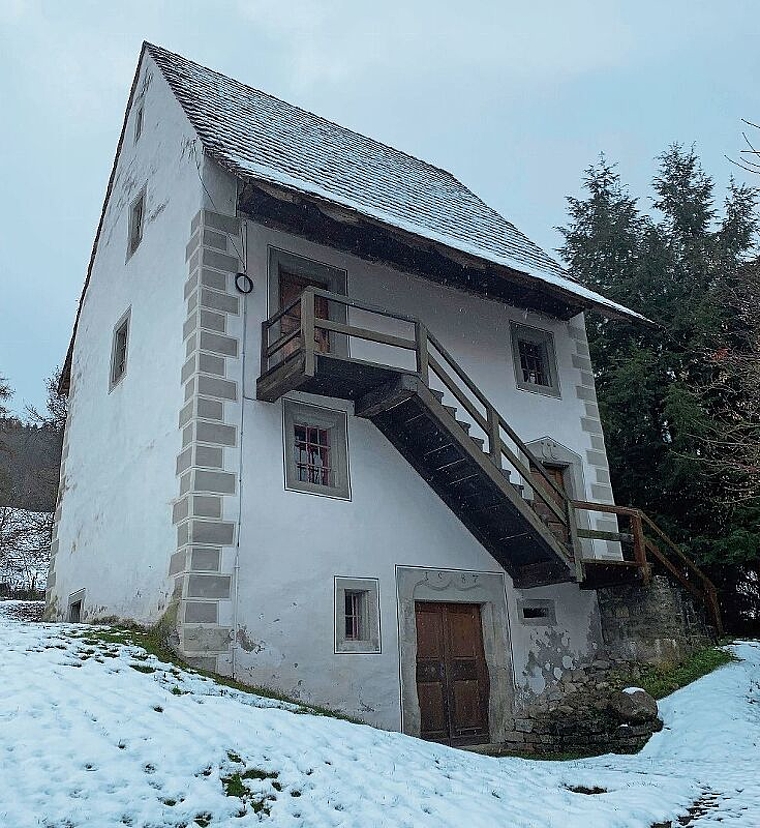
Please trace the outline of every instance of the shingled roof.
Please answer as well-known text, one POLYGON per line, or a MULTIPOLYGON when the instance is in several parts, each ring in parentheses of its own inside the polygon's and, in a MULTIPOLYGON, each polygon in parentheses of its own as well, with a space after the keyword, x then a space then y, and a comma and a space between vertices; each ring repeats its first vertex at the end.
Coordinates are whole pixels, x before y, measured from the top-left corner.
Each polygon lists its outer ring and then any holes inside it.
MULTIPOLYGON (((462 254, 487 265, 519 273, 540 289, 542 284, 580 309, 592 308, 606 314, 647 322, 646 318, 582 286, 539 247, 448 172, 251 87, 155 45, 145 42, 130 93, 130 104, 135 94, 139 68, 146 53, 155 61, 210 156, 241 179, 293 191, 345 208, 377 223, 462 254)), ((82 302, 87 290, 129 113, 127 109, 71 338, 58 390, 68 392, 73 348, 82 302)))
POLYGON ((218 163, 243 179, 259 181, 314 196, 374 220, 495 265, 512 269, 576 296, 583 304, 620 315, 642 319, 639 315, 579 284, 555 261, 500 214, 493 210, 448 172, 318 116, 147 42, 144 47, 156 62, 208 152, 218 163))

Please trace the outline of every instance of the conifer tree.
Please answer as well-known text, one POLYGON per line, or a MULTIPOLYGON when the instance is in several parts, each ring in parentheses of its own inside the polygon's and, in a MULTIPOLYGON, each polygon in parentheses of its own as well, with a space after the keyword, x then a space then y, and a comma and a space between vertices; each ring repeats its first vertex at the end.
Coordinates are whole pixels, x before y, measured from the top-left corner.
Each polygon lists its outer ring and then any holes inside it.
POLYGON ((643 508, 700 561, 709 565, 728 593, 735 592, 743 575, 736 567, 737 558, 750 563, 758 559, 760 537, 748 503, 738 509, 727 496, 726 479, 705 461, 707 440, 720 429, 730 394, 714 382, 719 369, 713 355, 742 328, 740 307, 726 299, 737 287, 737 277, 751 251, 757 229, 757 196, 753 189, 730 183, 720 217, 715 206, 713 181, 702 169, 695 151, 675 144, 660 156, 651 213, 642 210, 605 157, 585 171, 583 199, 568 198, 569 216, 561 252, 573 275, 586 285, 646 315, 655 325, 646 326, 589 316, 587 326, 616 502, 643 508), (729 550, 725 544, 731 536, 737 541, 729 550))

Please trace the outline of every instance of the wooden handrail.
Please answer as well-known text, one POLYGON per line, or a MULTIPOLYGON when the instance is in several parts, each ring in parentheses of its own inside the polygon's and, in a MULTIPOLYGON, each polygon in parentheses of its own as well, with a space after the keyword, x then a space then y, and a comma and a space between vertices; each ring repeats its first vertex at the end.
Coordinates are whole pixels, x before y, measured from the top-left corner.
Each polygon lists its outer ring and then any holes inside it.
MULTIPOLYGON (((710 579, 690 557, 647 515, 639 509, 584 501, 571 501, 571 509, 614 514, 628 518, 631 522, 631 541, 633 546, 634 560, 641 572, 645 585, 651 578, 651 567, 649 563, 649 557, 653 558, 694 596, 705 603, 719 636, 723 634, 723 627, 716 587, 710 579), (650 530, 665 544, 666 552, 653 540, 645 535, 645 527, 650 530), (669 552, 679 561, 680 568, 668 557, 669 552), (695 576, 694 580, 688 576, 695 576)), ((603 536, 617 534, 616 540, 623 542, 629 541, 624 533, 609 533, 596 530, 576 530, 579 536, 597 539, 610 539, 603 536)))
POLYGON ((305 373, 313 375, 315 369, 316 331, 321 330, 415 352, 417 377, 429 388, 431 372, 488 438, 488 454, 495 468, 503 469, 502 458, 532 487, 535 494, 568 529, 580 580, 582 573, 580 539, 585 538, 632 543, 634 562, 641 572, 644 583, 649 581, 651 572, 648 555, 655 559, 693 594, 705 601, 718 631, 723 633, 716 588, 706 574, 646 515, 638 509, 570 499, 547 473, 542 464, 454 358, 420 320, 412 316, 396 313, 310 285, 298 297, 263 323, 261 349, 262 373, 266 373, 272 356, 300 337, 305 373), (410 339, 316 316, 315 297, 361 311, 414 325, 414 338, 410 339), (631 533, 579 529, 575 516, 578 511, 590 511, 617 515, 630 521, 631 533), (301 307, 300 328, 283 336, 270 345, 269 336, 272 327, 299 303, 301 307), (664 547, 645 535, 645 528, 655 534, 664 547), (502 438, 502 430, 516 448, 516 453, 502 438), (677 558, 679 566, 668 558, 669 554, 677 558), (517 453, 527 458, 527 465, 517 453))
POLYGON ((320 318, 315 318, 315 327, 322 330, 335 332, 369 341, 413 351, 417 351, 417 345, 416 341, 381 333, 365 328, 349 325, 331 320, 327 320, 320 318))
POLYGON ((540 462, 454 358, 417 317, 396 313, 310 285, 293 301, 262 324, 262 374, 267 372, 271 358, 300 335, 307 374, 314 370, 316 329, 416 352, 416 373, 429 388, 430 371, 439 379, 466 412, 487 436, 489 457, 497 468, 503 468, 502 457, 532 488, 536 497, 545 504, 562 525, 570 526, 569 501, 566 495, 548 475, 540 462), (320 297, 347 307, 414 325, 414 340, 315 316, 315 297, 320 297), (274 325, 301 302, 301 325, 299 330, 281 337, 273 343, 269 344, 269 332, 274 325), (527 466, 501 437, 501 429, 527 459, 527 466), (483 409, 479 411, 473 401, 457 383, 454 377, 459 380, 483 409), (432 353, 431 349, 440 356, 440 360, 432 353))
MULTIPOLYGON (((427 337, 448 365, 471 392, 486 410, 486 417, 489 410, 493 410, 498 418, 500 426, 504 429, 510 438, 527 457, 530 464, 534 465, 539 475, 549 488, 564 505, 568 502, 567 496, 548 475, 540 462, 502 416, 495 408, 451 355, 432 334, 428 332, 427 337)), ((525 473, 524 466, 520 463, 517 469, 526 480, 531 480, 532 476, 529 471, 525 473)), ((450 386, 453 395, 464 405, 467 398, 460 390, 457 394, 450 386)), ((541 492, 540 498, 552 508, 555 504, 541 492)), ((486 419, 485 425, 479 421, 480 427, 491 437, 486 419)), ((567 515, 562 515, 560 519, 565 523, 569 523, 567 515)), ((511 463, 515 465, 514 461, 507 455, 511 463)), ((504 446, 503 440, 500 445, 504 446)))

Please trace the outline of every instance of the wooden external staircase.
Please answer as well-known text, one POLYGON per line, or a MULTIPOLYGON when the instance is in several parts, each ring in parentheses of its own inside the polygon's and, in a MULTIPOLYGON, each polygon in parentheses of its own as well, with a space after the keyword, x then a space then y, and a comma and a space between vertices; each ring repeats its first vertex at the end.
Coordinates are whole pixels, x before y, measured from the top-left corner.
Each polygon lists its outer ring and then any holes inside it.
POLYGON ((390 312, 311 286, 298 298, 262 324, 262 370, 257 382, 257 398, 271 403, 293 389, 353 401, 356 415, 372 421, 521 588, 573 580, 590 589, 620 583, 650 580, 653 567, 662 568, 705 603, 717 628, 721 623, 714 588, 707 577, 639 510, 572 500, 547 473, 541 463, 463 369, 419 319, 390 312), (608 512, 630 525, 629 531, 609 532, 579 527, 578 513, 608 512), (624 552, 621 560, 600 560, 584 554, 584 548, 598 540, 619 542, 624 552))

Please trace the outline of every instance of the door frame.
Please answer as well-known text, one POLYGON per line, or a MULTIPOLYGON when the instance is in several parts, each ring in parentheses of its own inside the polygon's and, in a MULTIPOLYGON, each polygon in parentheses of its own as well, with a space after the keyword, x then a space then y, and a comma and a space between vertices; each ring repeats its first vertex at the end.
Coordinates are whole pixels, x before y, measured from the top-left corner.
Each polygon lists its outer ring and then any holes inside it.
MULTIPOLYGON (((272 244, 267 244, 267 319, 280 310, 280 268, 284 269, 296 276, 309 280, 329 291, 338 295, 348 296, 348 271, 344 268, 333 265, 292 252, 272 244)), ((348 337, 331 333, 330 338, 330 352, 344 358, 350 356, 348 337)), ((329 312, 329 319, 346 324, 348 320, 346 306, 336 306, 333 302, 329 312)))
POLYGON ((415 602, 480 604, 483 645, 489 683, 488 726, 491 743, 504 742, 508 729, 508 720, 512 717, 515 691, 505 573, 396 565, 397 606, 398 614, 401 729, 406 734, 419 737, 421 730, 419 700, 417 690, 417 639, 415 602))

